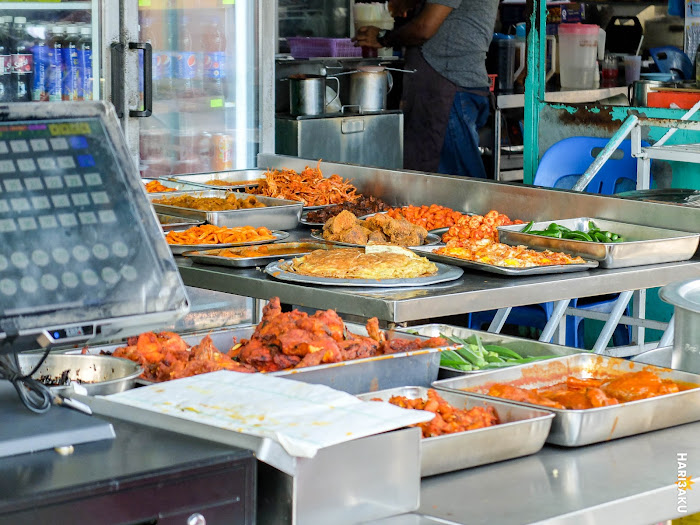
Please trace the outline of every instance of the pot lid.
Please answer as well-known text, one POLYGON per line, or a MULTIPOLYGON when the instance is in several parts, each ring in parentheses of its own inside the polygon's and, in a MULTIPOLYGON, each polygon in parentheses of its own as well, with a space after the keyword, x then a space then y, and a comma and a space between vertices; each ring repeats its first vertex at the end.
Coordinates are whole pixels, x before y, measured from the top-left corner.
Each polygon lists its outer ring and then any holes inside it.
POLYGON ((661 288, 659 292, 659 297, 666 302, 671 304, 691 311, 700 313, 700 279, 693 279, 695 280, 683 281, 669 284, 661 288))
POLYGON ((361 72, 376 73, 381 72, 385 70, 385 67, 381 66, 359 66, 358 65, 357 70, 361 72))

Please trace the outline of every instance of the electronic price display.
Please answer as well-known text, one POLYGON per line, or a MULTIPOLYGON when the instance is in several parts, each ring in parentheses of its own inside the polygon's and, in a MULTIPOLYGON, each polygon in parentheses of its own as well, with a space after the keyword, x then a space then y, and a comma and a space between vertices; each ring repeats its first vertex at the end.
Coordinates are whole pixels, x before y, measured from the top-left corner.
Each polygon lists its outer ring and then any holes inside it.
POLYGON ((167 323, 186 312, 188 307, 184 286, 133 162, 130 157, 113 110, 102 102, 71 104, 13 104, 0 107, 0 353, 15 351, 12 347, 23 341, 33 347, 78 340, 160 323, 167 323))

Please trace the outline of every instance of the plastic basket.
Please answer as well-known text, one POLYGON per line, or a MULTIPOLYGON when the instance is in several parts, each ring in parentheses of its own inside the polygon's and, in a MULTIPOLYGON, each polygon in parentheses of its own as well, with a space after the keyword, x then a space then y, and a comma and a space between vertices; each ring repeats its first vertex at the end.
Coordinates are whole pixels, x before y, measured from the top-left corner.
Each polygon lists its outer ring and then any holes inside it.
POLYGON ((336 57, 357 57, 361 56, 361 47, 355 47, 349 38, 298 37, 288 37, 287 41, 289 45, 291 55, 295 58, 336 57))

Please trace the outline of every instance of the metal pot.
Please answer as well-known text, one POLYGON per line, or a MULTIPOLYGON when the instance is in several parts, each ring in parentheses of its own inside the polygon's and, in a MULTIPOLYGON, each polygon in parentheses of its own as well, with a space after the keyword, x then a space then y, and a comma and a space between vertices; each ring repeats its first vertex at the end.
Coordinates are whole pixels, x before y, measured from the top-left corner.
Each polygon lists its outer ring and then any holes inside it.
POLYGON ((637 80, 628 86, 628 98, 631 106, 640 107, 647 107, 647 97, 650 90, 658 88, 671 87, 676 87, 678 83, 676 82, 670 82, 654 80, 637 80))
POLYGON ((674 283, 664 286, 659 293, 659 297, 666 302, 674 305, 674 340, 671 363, 673 368, 693 373, 700 373, 700 279, 674 283))
POLYGON ((361 112, 377 112, 386 109, 386 105, 387 95, 391 90, 393 86, 393 79, 390 72, 381 67, 374 70, 361 70, 350 74, 350 86, 349 105, 354 106, 359 106, 361 112))
POLYGON ((290 98, 290 112, 292 116, 321 115, 325 113, 326 101, 326 79, 334 80, 338 83, 336 91, 336 96, 327 104, 330 104, 337 99, 339 91, 339 82, 337 78, 333 77, 326 77, 321 75, 299 74, 288 77, 289 82, 290 98))

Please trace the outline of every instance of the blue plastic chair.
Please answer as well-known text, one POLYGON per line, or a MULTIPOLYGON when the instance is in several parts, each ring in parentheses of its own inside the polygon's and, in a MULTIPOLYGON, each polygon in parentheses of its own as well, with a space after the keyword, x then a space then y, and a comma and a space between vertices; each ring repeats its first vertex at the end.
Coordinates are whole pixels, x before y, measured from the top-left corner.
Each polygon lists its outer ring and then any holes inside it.
POLYGON ((649 52, 660 72, 665 73, 669 73, 680 76, 680 80, 688 80, 693 78, 694 67, 689 57, 680 49, 674 46, 663 46, 650 49, 649 52))
MULTIPOLYGON (((539 186, 567 189, 571 189, 609 140, 605 138, 583 137, 570 137, 556 143, 547 150, 541 159, 533 184, 539 186)), ((631 140, 625 140, 604 165, 585 189, 588 193, 611 194, 636 189, 637 170, 637 159, 631 156, 631 140)), ((508 324, 534 327, 542 330, 552 313, 553 302, 512 308, 507 320, 508 324)), ((569 305, 578 308, 606 313, 610 313, 617 295, 575 299, 569 305)), ((574 316, 566 316, 566 345, 583 349, 583 318, 574 316)), ((474 329, 481 329, 493 319, 495 311, 471 313, 468 325, 474 329)), ((631 332, 631 328, 620 324, 613 333, 613 345, 618 346, 629 344, 631 332)), ((629 308, 624 314, 629 316, 629 308)), ((649 145, 643 141, 642 146, 649 145)))

